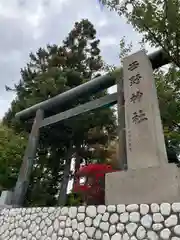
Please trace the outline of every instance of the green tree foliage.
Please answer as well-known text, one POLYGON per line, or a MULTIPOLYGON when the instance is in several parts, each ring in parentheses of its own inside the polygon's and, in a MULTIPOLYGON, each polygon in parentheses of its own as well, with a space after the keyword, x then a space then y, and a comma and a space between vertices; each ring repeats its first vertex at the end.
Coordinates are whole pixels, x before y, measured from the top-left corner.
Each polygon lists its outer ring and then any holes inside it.
POLYGON ((128 23, 132 24, 135 30, 142 34, 142 43, 149 43, 153 47, 162 47, 166 53, 170 58, 172 62, 166 69, 155 71, 154 75, 156 80, 161 114, 164 130, 165 137, 169 160, 176 157, 173 152, 175 150, 179 155, 180 135, 179 131, 180 123, 180 117, 179 113, 180 97, 179 93, 180 83, 179 73, 180 61, 180 32, 179 28, 180 18, 180 2, 177 0, 144 0, 140 1, 132 0, 119 1, 111 0, 102 0, 103 3, 122 17, 126 18, 128 23))
POLYGON ((69 193, 67 196, 66 206, 78 206, 83 205, 83 201, 82 198, 80 194, 75 193, 71 192, 73 193, 69 193))
POLYGON ((19 170, 22 158, 24 153, 25 147, 27 140, 26 136, 21 134, 17 134, 11 129, 0 123, 0 175, 0 191, 5 190, 13 188, 15 180, 16 180, 19 170))
POLYGON ((180 57, 179 53, 180 43, 180 32, 179 28, 180 18, 180 2, 177 0, 150 0, 148 1, 144 0, 140 1, 134 0, 125 0, 123 1, 119 0, 117 5, 117 1, 113 0, 100 0, 105 4, 112 10, 114 10, 122 17, 126 17, 127 21, 132 24, 135 29, 142 34, 143 38, 143 42, 148 42, 151 46, 156 47, 162 47, 176 65, 180 67, 180 57))
MULTIPOLYGON (((87 20, 83 20, 74 24, 74 27, 67 37, 63 42, 61 46, 55 45, 49 45, 45 48, 40 48, 35 54, 31 53, 29 62, 25 68, 21 69, 21 80, 12 90, 16 92, 16 99, 12 102, 11 107, 5 116, 3 121, 7 125, 12 127, 18 132, 25 130, 29 132, 32 124, 32 120, 21 122, 14 119, 15 114, 21 110, 68 90, 90 80, 90 78, 100 74, 103 69, 103 61, 100 55, 99 41, 96 37, 96 31, 91 23, 87 20)), ((86 114, 81 115, 75 118, 67 120, 53 126, 47 127, 41 131, 41 137, 37 156, 35 162, 30 187, 28 193, 28 204, 35 205, 53 205, 57 203, 57 197, 59 193, 59 184, 63 178, 64 165, 66 167, 66 172, 67 180, 62 183, 67 185, 69 177, 69 168, 68 159, 74 157, 76 161, 76 169, 79 167, 82 160, 89 161, 92 157, 92 153, 91 148, 92 144, 99 143, 106 145, 109 140, 113 138, 116 132, 115 116, 112 109, 107 108, 100 111, 96 111, 86 114), (71 157, 68 156, 70 147, 72 150, 71 157), (95 130, 94 135, 91 134, 91 129, 95 130)), ((92 96, 85 96, 74 101, 72 105, 67 106, 60 109, 56 108, 50 109, 45 113, 45 117, 67 109, 68 108, 105 95, 108 92, 104 91, 100 93, 92 96)))

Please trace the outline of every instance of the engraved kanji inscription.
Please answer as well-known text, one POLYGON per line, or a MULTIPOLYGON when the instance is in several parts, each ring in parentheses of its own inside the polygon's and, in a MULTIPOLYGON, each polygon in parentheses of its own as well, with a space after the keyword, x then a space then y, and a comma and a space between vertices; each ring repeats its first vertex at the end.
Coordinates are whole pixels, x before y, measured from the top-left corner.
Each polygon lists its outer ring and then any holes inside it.
POLYGON ((131 138, 131 132, 132 131, 128 130, 128 147, 129 151, 132 151, 132 147, 131 138))
POLYGON ((133 123, 138 124, 144 121, 148 120, 148 117, 147 119, 146 115, 143 110, 139 110, 139 111, 134 112, 132 118, 133 123))
POLYGON ((143 93, 139 90, 137 91, 135 92, 137 93, 132 93, 132 95, 130 99, 130 102, 135 103, 138 101, 139 103, 143 95, 143 93))
POLYGON ((142 79, 142 77, 139 73, 137 74, 136 75, 129 78, 130 84, 131 87, 133 84, 139 84, 141 79, 142 79))
POLYGON ((133 61, 130 65, 129 63, 128 70, 131 71, 132 71, 136 69, 137 67, 138 69, 139 63, 138 61, 133 61))

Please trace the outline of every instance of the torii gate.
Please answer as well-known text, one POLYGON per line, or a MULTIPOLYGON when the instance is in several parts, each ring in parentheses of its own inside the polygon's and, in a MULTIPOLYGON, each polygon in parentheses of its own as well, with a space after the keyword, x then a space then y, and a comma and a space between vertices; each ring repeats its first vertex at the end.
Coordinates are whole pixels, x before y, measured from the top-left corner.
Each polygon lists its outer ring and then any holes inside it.
MULTIPOLYGON (((16 114, 16 118, 26 120, 30 118, 34 118, 34 122, 32 128, 25 153, 16 185, 13 194, 12 205, 22 206, 28 188, 30 175, 32 171, 33 161, 34 160, 38 144, 40 128, 44 127, 89 111, 109 105, 118 104, 118 121, 119 127, 118 131, 119 141, 119 169, 125 169, 127 164, 126 153, 126 140, 125 127, 124 94, 122 76, 122 67, 113 72, 103 76, 98 77, 94 79, 45 101, 41 102, 16 114), (89 95, 94 94, 100 91, 110 87, 116 83, 117 78, 117 92, 100 98, 68 110, 64 112, 58 113, 52 116, 46 117, 47 112, 54 107, 60 107, 73 102, 73 100, 85 95, 89 95)), ((170 61, 166 53, 162 50, 158 50, 152 54, 148 55, 150 61, 153 69, 156 69, 164 65, 169 63, 170 61)))

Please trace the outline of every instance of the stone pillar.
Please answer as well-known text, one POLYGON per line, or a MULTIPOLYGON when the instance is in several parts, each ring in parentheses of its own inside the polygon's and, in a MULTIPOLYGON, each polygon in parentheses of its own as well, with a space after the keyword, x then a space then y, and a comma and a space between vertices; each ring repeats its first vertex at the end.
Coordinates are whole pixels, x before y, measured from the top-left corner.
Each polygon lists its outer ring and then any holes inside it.
POLYGON ((136 169, 159 166, 162 164, 167 163, 167 157, 160 115, 156 91, 155 82, 153 76, 153 70, 150 62, 144 51, 140 51, 130 56, 125 58, 123 62, 124 84, 125 110, 125 120, 127 153, 128 169, 136 169))
POLYGON ((124 85, 125 111, 126 148, 128 171, 126 172, 122 172, 110 173, 106 175, 106 179, 105 196, 106 204, 115 204, 122 203, 126 204, 135 203, 149 203, 153 201, 157 202, 166 201, 172 201, 180 199, 178 178, 179 180, 179 171, 176 166, 168 163, 166 150, 158 103, 158 101, 152 67, 150 62, 144 51, 140 51, 125 58, 123 62, 124 85), (166 187, 165 191, 161 190, 166 187))
POLYGON ((0 206, 10 205, 11 203, 12 195, 12 191, 2 191, 0 198, 0 206))

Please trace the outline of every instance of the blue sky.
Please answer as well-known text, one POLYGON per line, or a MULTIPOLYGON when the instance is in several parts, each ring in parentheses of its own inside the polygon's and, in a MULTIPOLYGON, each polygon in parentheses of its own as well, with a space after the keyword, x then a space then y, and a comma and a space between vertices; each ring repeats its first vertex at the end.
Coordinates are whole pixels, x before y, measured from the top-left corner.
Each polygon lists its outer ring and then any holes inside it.
POLYGON ((122 37, 125 36, 128 42, 133 41, 133 51, 139 50, 140 35, 133 30, 132 26, 128 25, 125 20, 116 15, 116 13, 109 11, 105 6, 102 10, 97 0, 0 0, 0 34, 1 38, 0 43, 0 116, 1 119, 10 105, 10 103, 15 96, 11 93, 7 93, 4 88, 5 84, 11 86, 19 81, 20 77, 20 70, 28 61, 28 56, 31 51, 35 52, 40 47, 44 47, 47 43, 54 44, 61 44, 62 41, 67 35, 74 25, 75 21, 79 21, 83 18, 88 18, 94 25, 97 31, 97 36, 101 41, 100 46, 103 59, 109 64, 119 65, 119 61, 118 57, 119 51, 119 42, 122 37))

